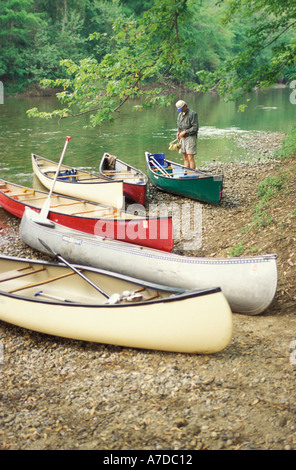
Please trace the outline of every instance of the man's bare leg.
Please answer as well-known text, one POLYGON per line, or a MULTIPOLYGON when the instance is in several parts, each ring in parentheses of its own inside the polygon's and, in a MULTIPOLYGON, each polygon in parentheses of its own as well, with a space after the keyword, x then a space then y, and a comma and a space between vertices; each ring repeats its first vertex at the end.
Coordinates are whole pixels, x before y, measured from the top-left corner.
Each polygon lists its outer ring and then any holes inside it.
POLYGON ((185 154, 183 155, 184 159, 184 165, 189 168, 194 169, 196 168, 194 157, 194 155, 189 154, 185 154))

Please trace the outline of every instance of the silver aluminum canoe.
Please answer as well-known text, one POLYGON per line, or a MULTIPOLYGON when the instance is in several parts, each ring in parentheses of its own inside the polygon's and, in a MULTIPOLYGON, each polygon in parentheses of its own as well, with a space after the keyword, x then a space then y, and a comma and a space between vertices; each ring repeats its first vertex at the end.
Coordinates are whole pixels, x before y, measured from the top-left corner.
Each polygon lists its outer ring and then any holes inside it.
POLYGON ((277 255, 273 254, 248 257, 231 257, 223 258, 189 257, 137 246, 127 243, 84 234, 56 224, 51 228, 44 227, 34 221, 34 213, 27 207, 20 225, 20 234, 23 241, 33 248, 49 254, 39 240, 45 241, 54 251, 59 253, 67 259, 80 264, 97 267, 132 276, 148 281, 163 283, 170 286, 188 289, 202 289, 215 286, 219 286, 227 299, 233 312, 251 315, 256 315, 265 311, 274 299, 277 287, 277 255))

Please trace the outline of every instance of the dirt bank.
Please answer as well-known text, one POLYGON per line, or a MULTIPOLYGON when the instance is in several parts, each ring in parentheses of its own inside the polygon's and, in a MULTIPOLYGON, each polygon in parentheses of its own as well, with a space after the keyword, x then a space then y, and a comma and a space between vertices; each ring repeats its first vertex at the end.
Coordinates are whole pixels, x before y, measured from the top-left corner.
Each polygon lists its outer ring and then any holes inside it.
MULTIPOLYGON (((186 453, 202 449, 249 450, 253 449, 280 450, 296 450, 296 413, 295 394, 296 376, 295 343, 296 337, 295 234, 295 186, 292 178, 284 177, 285 186, 264 212, 273 219, 270 224, 258 226, 253 222, 258 204, 257 190, 259 182, 268 176, 295 174, 296 158, 280 164, 276 160, 263 163, 218 165, 210 170, 223 172, 225 184, 222 202, 218 207, 203 205, 203 228, 202 247, 191 254, 199 256, 229 256, 233 250, 246 254, 277 253, 279 282, 275 301, 264 314, 254 317, 233 314, 234 334, 230 345, 218 354, 208 356, 190 355, 138 350, 62 339, 31 332, 0 322, 0 341, 3 347, 3 358, 1 366, 0 448, 12 450, 94 449, 103 450, 181 450, 186 453)), ((39 256, 22 244, 18 237, 18 220, 2 213, 2 234, 1 253, 39 256)), ((150 200, 167 201, 175 198, 150 188, 150 200)), ((182 239, 176 243, 175 251, 182 254, 182 239)), ((261 221, 265 220, 261 210, 261 221)))

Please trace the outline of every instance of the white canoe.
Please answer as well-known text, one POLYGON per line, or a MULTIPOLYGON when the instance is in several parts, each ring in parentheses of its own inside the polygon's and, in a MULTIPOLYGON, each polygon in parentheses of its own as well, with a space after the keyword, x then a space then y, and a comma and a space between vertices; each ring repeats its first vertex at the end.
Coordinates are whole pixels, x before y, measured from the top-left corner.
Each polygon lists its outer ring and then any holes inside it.
MULTIPOLYGON (((121 210, 124 204, 123 187, 123 181, 111 181, 103 177, 61 164, 59 174, 54 187, 54 192, 63 195, 74 197, 101 204, 106 204, 121 210)), ((58 163, 33 154, 31 154, 33 171, 43 186, 50 190, 53 184, 55 174, 58 168, 58 163)))
POLYGON ((277 285, 277 266, 276 261, 277 255, 262 255, 250 257, 209 258, 183 256, 133 245, 129 243, 112 240, 75 231, 54 223, 52 229, 42 226, 34 221, 34 213, 26 207, 20 226, 20 234, 23 241, 33 248, 49 254, 39 240, 43 240, 52 248, 54 252, 58 252, 67 259, 73 262, 105 269, 145 280, 187 289, 201 289, 219 286, 227 299, 233 312, 251 315, 258 315, 268 308, 275 296, 277 285))
POLYGON ((76 265, 75 269, 93 283, 103 289, 104 295, 83 279, 77 272, 67 265, 0 255, 0 320, 28 329, 51 335, 86 341, 97 342, 129 347, 177 352, 206 354, 218 352, 228 345, 232 337, 232 313, 224 296, 219 288, 186 292, 154 284, 141 282, 125 276, 76 265), (118 302, 112 303, 116 295, 118 302))

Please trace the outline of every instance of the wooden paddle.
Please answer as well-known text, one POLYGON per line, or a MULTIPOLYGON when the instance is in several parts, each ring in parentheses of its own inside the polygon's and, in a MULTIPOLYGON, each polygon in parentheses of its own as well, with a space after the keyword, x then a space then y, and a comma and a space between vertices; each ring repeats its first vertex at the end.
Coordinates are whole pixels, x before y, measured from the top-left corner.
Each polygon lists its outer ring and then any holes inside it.
MULTIPOLYGON (((101 288, 95 284, 82 273, 60 255, 56 253, 42 240, 38 238, 38 241, 54 256, 61 261, 72 270, 81 277, 93 287, 106 297, 109 300, 104 303, 112 304, 116 304, 122 300, 128 300, 133 301, 142 299, 142 295, 137 292, 129 293, 128 297, 124 293, 121 295, 118 293, 114 293, 110 296, 105 292, 101 288)), ((142 289, 140 287, 139 291, 142 289)), ((158 296, 158 292, 156 296, 158 296)))
POLYGON ((149 156, 150 160, 154 161, 153 162, 162 174, 164 174, 164 175, 169 177, 172 178, 172 175, 169 174, 156 160, 153 156, 149 156))
POLYGON ((54 188, 60 169, 68 143, 71 138, 71 137, 67 136, 63 151, 61 156, 60 159, 56 173, 50 190, 47 198, 39 214, 37 214, 36 221, 47 225, 51 223, 50 222, 47 218, 50 207, 51 197, 54 188))

